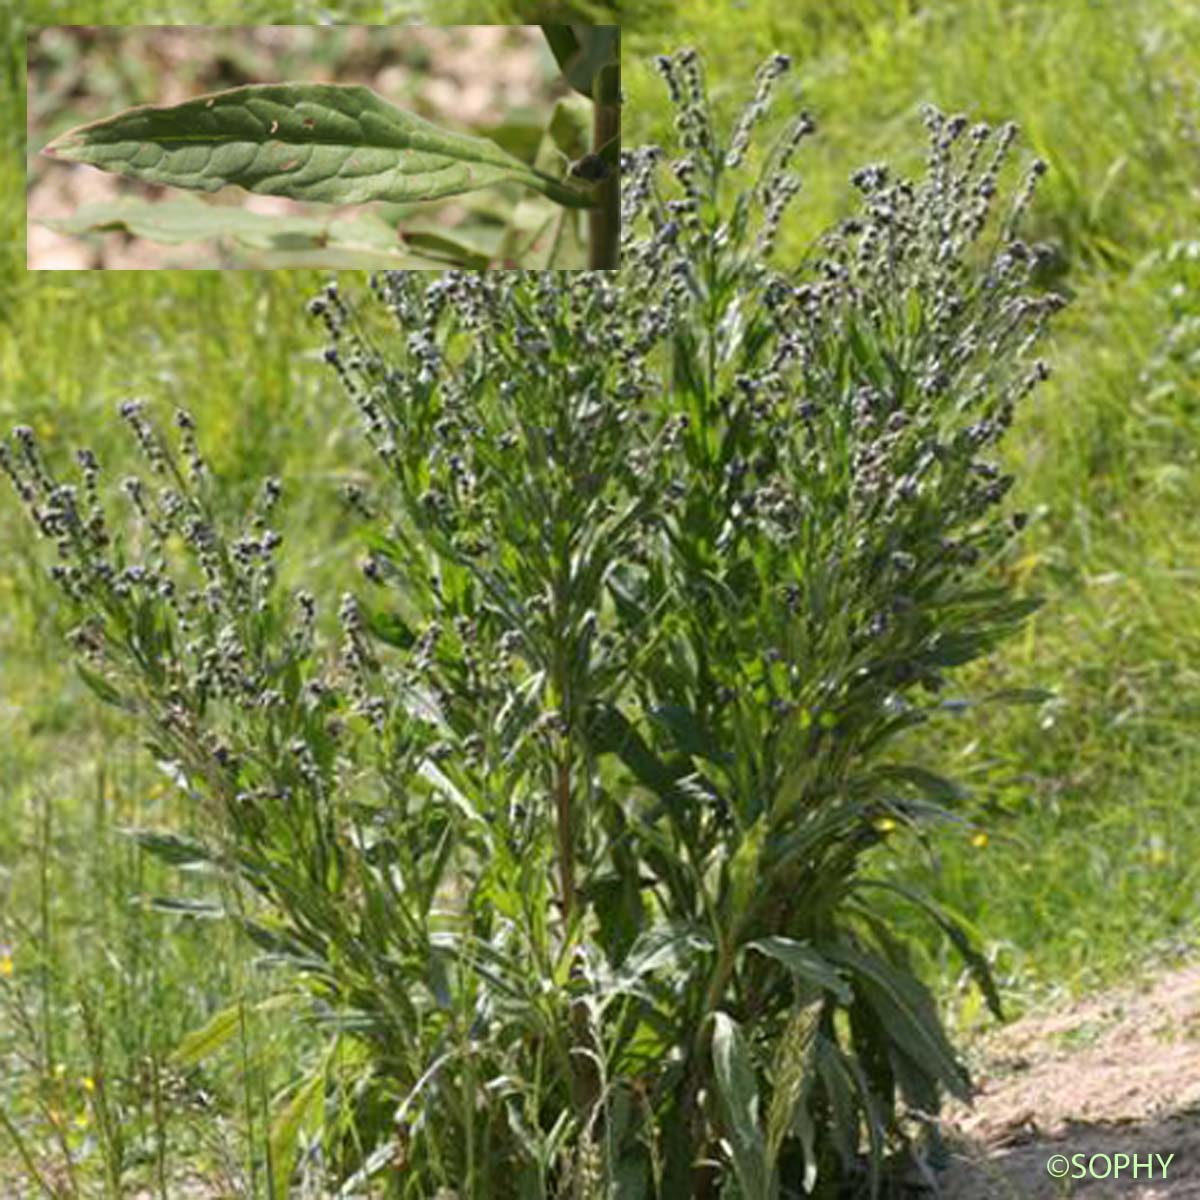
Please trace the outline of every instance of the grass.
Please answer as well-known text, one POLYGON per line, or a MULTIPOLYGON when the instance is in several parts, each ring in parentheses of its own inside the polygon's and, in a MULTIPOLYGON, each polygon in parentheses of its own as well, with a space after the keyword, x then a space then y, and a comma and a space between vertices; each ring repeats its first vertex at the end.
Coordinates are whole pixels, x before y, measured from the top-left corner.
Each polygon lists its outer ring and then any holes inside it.
MULTIPOLYGON (((1200 529, 1185 517, 1200 507, 1195 365, 1200 346, 1200 250, 1187 245, 1200 143, 1200 4, 1153 0, 1114 4, 855 0, 821 3, 698 3, 626 23, 626 144, 662 137, 660 87, 644 58, 691 42, 704 49, 720 107, 736 108, 755 65, 772 48, 794 53, 803 102, 821 121, 821 135, 801 152, 807 182, 780 242, 783 261, 845 204, 849 170, 878 157, 909 165, 922 140, 914 106, 923 99, 988 120, 1017 119, 1028 147, 1052 164, 1035 209, 1035 236, 1055 244, 1060 284, 1075 296, 1054 340, 1055 379, 1016 428, 1007 452, 1017 476, 1016 503, 1035 517, 1008 569, 1047 602, 1024 636, 959 687, 964 694, 1009 686, 1050 688, 1057 699, 1040 707, 975 709, 928 734, 929 761, 953 765, 974 790, 971 825, 947 830, 936 844, 937 872, 904 843, 879 869, 928 881, 940 899, 976 925, 1004 980, 1011 1009, 1101 986, 1194 949, 1200 881, 1200 748, 1194 735, 1200 667, 1200 529)), ((0 977, 0 1108, 50 1185, 78 1194, 115 1195, 114 1162, 159 1194, 184 1195, 189 1178, 265 1185, 264 1107, 307 1051, 302 1034, 252 1017, 245 1047, 185 1075, 166 1063, 177 1038, 235 995, 259 995, 245 949, 218 923, 161 915, 130 899, 178 888, 113 831, 120 824, 186 825, 190 812, 68 671, 54 644, 57 616, 14 504, 0 504, 0 863, 0 945, 12 946, 12 975, 0 977), (81 1151, 74 1182, 64 1173, 63 1142, 81 1151)), ((85 438, 108 463, 126 454, 112 411, 130 393, 193 407, 228 479, 248 482, 267 469, 299 481, 288 534, 297 572, 332 571, 347 555, 324 487, 347 469, 344 417, 312 358, 318 339, 301 312, 316 273, 25 275, 22 235, 23 28, 8 7, 0 17, 0 221, 0 429, 25 420, 65 450, 85 438)), ((218 3, 141 6, 43 1, 27 6, 27 23, 321 20, 322 9, 218 3)), ((965 1030, 982 1018, 957 979, 958 963, 930 946, 929 966, 965 1030)), ((402 20, 397 6, 340 4, 335 14, 347 20, 402 20)), ((29 1179, 11 1134, 0 1131, 0 1177, 29 1179)), ((530 20, 529 7, 488 5, 489 18, 530 20)))

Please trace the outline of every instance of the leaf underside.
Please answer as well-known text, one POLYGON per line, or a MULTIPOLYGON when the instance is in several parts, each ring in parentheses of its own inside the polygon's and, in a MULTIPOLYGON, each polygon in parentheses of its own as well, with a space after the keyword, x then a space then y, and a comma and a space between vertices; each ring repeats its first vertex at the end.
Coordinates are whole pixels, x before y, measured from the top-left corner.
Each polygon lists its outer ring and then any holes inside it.
POLYGON ((102 202, 83 206, 71 217, 42 219, 40 223, 61 233, 74 234, 120 230, 165 243, 178 244, 221 236, 233 236, 251 246, 272 247, 282 244, 323 245, 333 236, 354 233, 360 243, 368 241, 383 248, 393 248, 397 240, 396 232, 381 221, 333 221, 312 217, 281 217, 212 205, 192 196, 153 204, 133 201, 102 202))
POLYGON ((592 202, 584 194, 534 170, 487 139, 446 130, 392 105, 362 85, 286 83, 250 85, 196 98, 175 106, 134 108, 63 134, 44 149, 49 156, 83 163, 153 183, 212 192, 232 183, 254 192, 325 203, 348 204, 376 201, 409 202, 442 198, 509 181, 528 185, 566 206, 586 207, 592 202))
MULTIPOLYGON (((348 219, 301 216, 271 216, 206 202, 188 194, 177 198, 153 202, 126 200, 85 205, 70 217, 40 219, 39 224, 68 235, 122 231, 160 243, 175 245, 228 236, 244 247, 280 254, 299 254, 328 251, 330 256, 344 255, 348 270, 364 254, 373 265, 410 269, 437 269, 441 264, 436 255, 452 253, 455 241, 452 231, 443 231, 443 243, 424 258, 423 231, 411 236, 406 226, 402 242, 397 230, 371 213, 348 219)), ((487 266, 487 258, 476 255, 471 264, 487 266)))

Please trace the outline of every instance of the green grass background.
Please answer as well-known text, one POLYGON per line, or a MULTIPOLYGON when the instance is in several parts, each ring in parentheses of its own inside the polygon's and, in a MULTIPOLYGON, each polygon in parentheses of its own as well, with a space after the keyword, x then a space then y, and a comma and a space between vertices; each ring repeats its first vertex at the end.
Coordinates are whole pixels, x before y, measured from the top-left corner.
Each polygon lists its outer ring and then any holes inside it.
MULTIPOLYGON (((691 43, 702 49, 719 120, 737 111, 758 61, 776 48, 794 55, 796 97, 821 123, 800 157, 806 183, 779 243, 783 262, 849 204, 848 174, 867 160, 917 167, 924 145, 918 103, 1022 125, 1024 149, 1050 162, 1028 233, 1056 247, 1058 284, 1074 297, 1051 339, 1054 377, 1020 416, 1006 454, 1019 480, 1014 501, 1034 518, 1004 570, 1047 601, 1022 637, 955 687, 963 696, 1001 686, 1046 687, 1056 698, 1038 707, 972 709, 922 736, 920 751, 973 789, 961 824, 946 828, 930 849, 896 841, 877 869, 921 881, 977 928, 1014 1011, 1124 980, 1194 952, 1200 884, 1200 628, 1197 446, 1200 436, 1200 5, 1193 0, 906 0, 696 0, 683 6, 640 5, 618 14, 625 31, 625 144, 664 140, 668 108, 647 58, 691 43)), ((140 859, 114 830, 127 824, 189 825, 190 806, 77 682, 59 645, 60 615, 12 496, 0 502, 0 972, 0 1100, 0 1107, 49 1181, 100 1195, 112 1155, 90 1078, 126 1107, 128 1179, 166 1180, 173 1196, 191 1174, 209 1181, 254 1177, 261 1189, 264 1118, 308 1051, 303 1033, 248 1012, 245 1040, 165 1098, 146 1082, 177 1040, 233 995, 259 996, 267 984, 223 925, 150 913, 138 897, 179 892, 179 879, 140 859), (53 1153, 58 1137, 85 1152, 73 1186, 53 1153)), ((419 4, 137 4, 31 0, 22 19, 10 2, 0 12, 0 430, 26 421, 64 462, 71 447, 89 443, 116 474, 129 451, 112 412, 129 395, 192 407, 234 503, 268 470, 290 483, 286 564, 294 580, 331 581, 348 565, 334 485, 357 468, 351 417, 315 359, 319 340, 302 306, 323 279, 307 272, 29 274, 24 270, 24 26, 73 23, 395 22, 423 18, 419 4)), ((604 18, 600 5, 543 10, 491 2, 432 4, 426 18, 441 23, 604 18)), ((914 921, 928 964, 964 1039, 983 1023, 956 961, 914 921)), ((30 1178, 10 1133, 0 1128, 0 1178, 30 1178)))

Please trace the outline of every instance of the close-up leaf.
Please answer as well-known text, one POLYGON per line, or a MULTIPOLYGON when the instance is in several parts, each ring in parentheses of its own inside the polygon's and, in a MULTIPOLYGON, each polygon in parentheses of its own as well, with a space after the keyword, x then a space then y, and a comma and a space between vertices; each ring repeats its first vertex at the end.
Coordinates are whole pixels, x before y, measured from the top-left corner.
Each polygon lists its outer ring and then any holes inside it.
POLYGON ((149 182, 211 192, 232 184, 253 192, 333 204, 433 200, 507 182, 523 184, 568 207, 589 207, 590 196, 540 173, 486 139, 447 130, 392 105, 365 86, 289 83, 249 85, 195 98, 178 105, 137 107, 63 133, 42 151, 52 157, 79 162, 149 182))

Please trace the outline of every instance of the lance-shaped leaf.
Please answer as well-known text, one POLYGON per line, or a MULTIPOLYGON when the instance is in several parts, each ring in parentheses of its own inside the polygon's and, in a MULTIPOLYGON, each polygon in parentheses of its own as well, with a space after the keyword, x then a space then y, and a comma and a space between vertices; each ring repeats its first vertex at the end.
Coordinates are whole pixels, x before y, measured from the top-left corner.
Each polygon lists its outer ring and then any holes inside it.
POLYGON ((141 106, 63 133, 43 153, 160 184, 210 192, 234 183, 250 191, 309 201, 348 204, 379 200, 397 202, 439 199, 510 181, 523 184, 568 207, 590 207, 592 197, 532 168, 487 139, 446 130, 397 108, 364 86, 299 83, 248 85, 190 100, 176 106, 141 106))
POLYGON ((228 236, 247 246, 264 249, 299 250, 326 248, 379 252, 381 263, 405 260, 398 231, 371 213, 348 220, 322 217, 267 215, 207 202, 185 194, 174 199, 152 202, 125 200, 84 205, 71 217, 41 219, 39 223, 66 235, 120 230, 164 244, 177 244, 228 236))
POLYGON ((759 1096, 754 1066, 749 1047, 737 1023, 723 1011, 713 1013, 714 1026, 712 1042, 713 1063, 718 1095, 732 1151, 734 1170, 743 1200, 773 1200, 779 1194, 767 1161, 765 1142, 759 1118, 759 1096))
POLYGON ((70 217, 41 219, 38 223, 61 233, 74 235, 120 231, 163 244, 177 244, 227 237, 252 250, 266 251, 266 255, 248 256, 250 265, 347 269, 373 269, 385 267, 412 270, 439 270, 448 265, 469 268, 486 268, 492 256, 455 231, 414 226, 398 230, 371 213, 347 219, 259 214, 182 195, 174 199, 150 202, 131 199, 85 205, 70 217))

